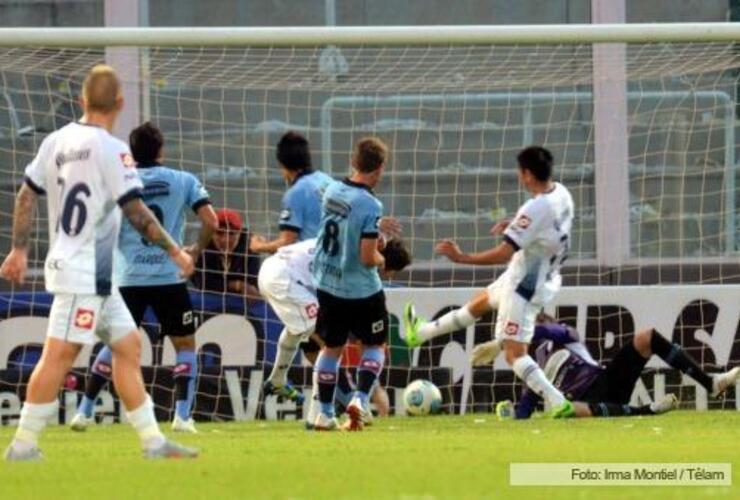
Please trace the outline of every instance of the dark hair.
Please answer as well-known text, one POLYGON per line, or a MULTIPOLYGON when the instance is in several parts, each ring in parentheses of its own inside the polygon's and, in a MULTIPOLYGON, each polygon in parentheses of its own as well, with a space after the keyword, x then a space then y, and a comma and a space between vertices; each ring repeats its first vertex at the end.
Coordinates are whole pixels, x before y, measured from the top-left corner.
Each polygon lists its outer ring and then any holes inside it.
POLYGON ((406 267, 411 264, 412 259, 408 250, 401 239, 392 239, 387 241, 385 247, 381 252, 385 259, 385 269, 389 271, 401 271, 406 267))
POLYGON ((276 152, 276 158, 281 165, 288 170, 293 171, 312 170, 312 165, 309 144, 306 138, 294 131, 287 131, 281 138, 277 145, 276 152))
POLYGON ((379 139, 375 137, 367 137, 359 140, 355 145, 353 154, 354 158, 354 166, 360 173, 372 173, 381 167, 387 161, 388 150, 387 146, 379 139))
POLYGON ((529 146, 521 151, 517 157, 519 168, 529 170, 537 180, 544 182, 551 179, 553 171, 553 157, 549 150, 543 147, 537 146, 529 146))
POLYGON ((147 122, 132 130, 129 136, 129 141, 132 154, 134 159, 137 163, 145 165, 154 163, 160 155, 164 142, 163 136, 160 130, 149 122, 147 122))

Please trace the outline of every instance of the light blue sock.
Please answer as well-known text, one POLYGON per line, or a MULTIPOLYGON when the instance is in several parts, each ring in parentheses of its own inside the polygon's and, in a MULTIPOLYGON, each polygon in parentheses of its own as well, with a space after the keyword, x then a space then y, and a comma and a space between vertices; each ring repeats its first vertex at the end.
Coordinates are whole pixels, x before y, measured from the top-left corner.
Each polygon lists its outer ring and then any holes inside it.
POLYGON ((92 418, 94 414, 94 408, 99 392, 110 379, 112 372, 112 352, 108 346, 104 346, 98 353, 93 363, 89 379, 86 385, 85 393, 77 411, 83 414, 88 418, 92 418))
POLYGON ((84 395, 78 409, 78 413, 82 413, 86 418, 92 418, 94 413, 95 400, 92 399, 84 395))
POLYGON ((335 417, 334 401, 339 365, 339 358, 328 355, 323 351, 319 354, 314 369, 317 375, 319 394, 319 402, 322 413, 331 418, 335 417))
POLYGON ((366 347, 363 352, 360 362, 357 374, 357 389, 356 393, 362 402, 363 406, 367 407, 371 391, 383 368, 385 360, 385 350, 381 347, 366 347))
POLYGON ((176 413, 181 419, 186 420, 190 419, 195 393, 195 385, 198 366, 197 354, 193 351, 182 351, 177 353, 174 373, 176 396, 176 413))

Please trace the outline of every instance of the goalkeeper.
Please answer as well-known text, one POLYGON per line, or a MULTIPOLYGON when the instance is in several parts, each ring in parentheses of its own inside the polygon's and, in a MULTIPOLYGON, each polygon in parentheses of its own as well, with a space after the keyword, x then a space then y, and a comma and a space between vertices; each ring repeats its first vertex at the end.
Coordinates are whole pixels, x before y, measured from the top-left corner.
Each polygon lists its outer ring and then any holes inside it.
MULTIPOLYGON (((612 361, 603 366, 596 363, 580 341, 577 330, 559 323, 542 314, 535 329, 533 344, 536 360, 553 384, 574 402, 575 416, 586 417, 628 416, 663 413, 676 408, 677 402, 675 395, 671 394, 651 404, 637 407, 628 404, 635 385, 650 357, 655 354, 672 367, 693 378, 715 398, 737 383, 740 378, 740 366, 723 373, 708 375, 698 365, 679 345, 671 343, 653 328, 636 332, 631 342, 625 344, 612 361)), ((495 409, 500 418, 528 419, 536 408, 540 398, 525 386, 519 403, 515 406, 509 401, 500 402, 495 409)), ((490 364, 501 350, 500 340, 492 340, 476 347, 473 354, 473 365, 478 366, 490 364)))

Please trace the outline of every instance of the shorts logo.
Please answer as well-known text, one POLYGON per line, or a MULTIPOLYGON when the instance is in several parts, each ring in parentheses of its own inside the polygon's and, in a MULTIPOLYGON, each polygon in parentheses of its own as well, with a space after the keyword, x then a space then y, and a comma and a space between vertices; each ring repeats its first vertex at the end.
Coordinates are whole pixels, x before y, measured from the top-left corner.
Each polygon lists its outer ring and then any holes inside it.
POLYGON ((337 374, 330 372, 320 372, 322 371, 318 372, 318 378, 320 382, 336 382, 337 378, 337 374))
POLYGON ((280 220, 285 221, 289 220, 291 216, 291 210, 289 209, 285 209, 281 211, 280 216, 280 220))
POLYGON ((180 363, 175 366, 173 371, 174 375, 181 375, 190 372, 192 366, 188 363, 180 363))
POLYGON ((120 158, 123 164, 126 168, 134 168, 136 164, 131 154, 127 153, 120 153, 120 158))
POLYGON ((80 308, 75 312, 74 326, 81 329, 85 329, 89 330, 93 328, 94 322, 94 311, 80 308))
POLYGON ((504 329, 504 333, 507 335, 516 335, 519 331, 519 326, 516 322, 508 321, 504 329))
POLYGON ((521 215, 520 215, 516 222, 517 226, 521 228, 522 229, 526 229, 530 226, 531 222, 531 218, 524 214, 523 214, 521 215))
POLYGON ((193 323, 193 313, 192 311, 188 311, 184 313, 183 312, 182 320, 182 324, 185 325, 189 325, 193 323))
POLYGON ((309 319, 314 319, 317 317, 318 313, 318 305, 314 303, 312 303, 305 306, 305 310, 306 314, 309 319))
POLYGON ((372 333, 375 334, 382 332, 384 329, 384 320, 381 320, 374 322, 371 327, 372 333))

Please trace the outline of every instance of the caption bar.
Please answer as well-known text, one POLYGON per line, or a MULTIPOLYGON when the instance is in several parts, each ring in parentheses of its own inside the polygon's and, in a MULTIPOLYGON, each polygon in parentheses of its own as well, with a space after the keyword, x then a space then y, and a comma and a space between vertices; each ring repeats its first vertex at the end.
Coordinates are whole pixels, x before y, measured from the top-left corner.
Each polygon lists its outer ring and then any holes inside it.
POLYGON ((562 463, 510 463, 510 485, 515 486, 661 486, 732 486, 732 468, 731 463, 562 463))

